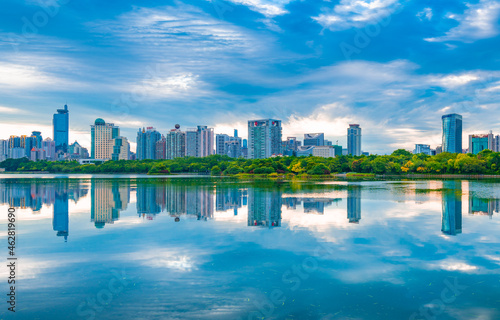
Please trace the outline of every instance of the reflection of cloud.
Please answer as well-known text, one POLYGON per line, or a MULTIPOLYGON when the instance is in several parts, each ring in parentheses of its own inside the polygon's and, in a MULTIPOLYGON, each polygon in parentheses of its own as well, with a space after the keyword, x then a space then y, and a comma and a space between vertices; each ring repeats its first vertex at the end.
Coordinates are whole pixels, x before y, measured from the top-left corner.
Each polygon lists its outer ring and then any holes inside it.
POLYGON ((188 253, 162 249, 157 249, 151 249, 148 251, 142 251, 135 253, 131 253, 127 254, 127 259, 140 261, 142 265, 149 266, 156 268, 165 268, 174 271, 185 272, 189 272, 197 269, 197 264, 200 264, 193 255, 196 252, 190 252, 188 253))

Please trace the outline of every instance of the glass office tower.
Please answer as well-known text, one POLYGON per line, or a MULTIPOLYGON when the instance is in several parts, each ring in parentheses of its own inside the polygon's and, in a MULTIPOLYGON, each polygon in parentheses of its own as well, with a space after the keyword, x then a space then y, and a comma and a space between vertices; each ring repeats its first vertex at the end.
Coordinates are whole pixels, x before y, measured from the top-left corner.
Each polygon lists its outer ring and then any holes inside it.
POLYGON ((53 135, 55 143, 55 148, 56 152, 62 150, 60 151, 66 152, 68 151, 69 139, 68 137, 69 133, 69 114, 68 107, 66 104, 63 109, 57 109, 57 113, 53 115, 53 135))
POLYGON ((462 153, 462 116, 458 114, 449 114, 442 116, 442 126, 443 130, 442 137, 442 151, 452 153, 462 153))

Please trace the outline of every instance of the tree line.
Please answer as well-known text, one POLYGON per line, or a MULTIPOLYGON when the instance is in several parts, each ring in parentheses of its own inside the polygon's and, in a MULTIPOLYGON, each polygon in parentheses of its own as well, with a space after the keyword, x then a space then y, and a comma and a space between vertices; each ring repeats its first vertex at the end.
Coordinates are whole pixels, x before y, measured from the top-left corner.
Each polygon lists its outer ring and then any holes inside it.
POLYGON ((394 175, 415 173, 426 174, 500 174, 500 153, 484 150, 477 155, 444 153, 433 156, 422 154, 413 154, 400 148, 390 155, 351 156, 349 155, 332 158, 312 157, 279 157, 263 159, 257 159, 231 158, 227 156, 215 155, 202 158, 187 157, 170 160, 130 160, 108 161, 98 164, 80 164, 76 161, 31 161, 26 158, 18 159, 8 159, 0 163, 0 167, 9 172, 85 173, 140 173, 157 174, 198 173, 216 175, 226 175, 249 174, 269 175, 290 174, 328 175, 332 173, 352 173, 390 174, 394 175))

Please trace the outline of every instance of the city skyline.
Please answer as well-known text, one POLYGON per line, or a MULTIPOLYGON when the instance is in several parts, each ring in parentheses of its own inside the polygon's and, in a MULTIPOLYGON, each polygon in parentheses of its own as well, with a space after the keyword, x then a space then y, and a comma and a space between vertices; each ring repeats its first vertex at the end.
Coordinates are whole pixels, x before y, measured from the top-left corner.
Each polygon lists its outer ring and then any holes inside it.
POLYGON ((339 2, 307 3, 295 1, 276 2, 267 0, 247 3, 235 0, 217 2, 185 3, 181 2, 137 4, 128 1, 103 6, 97 14, 92 5, 84 7, 73 1, 43 9, 43 1, 22 2, 7 0, 3 5, 0 53, 0 114, 3 120, 0 135, 4 138, 11 134, 20 135, 35 130, 51 136, 51 119, 44 115, 53 113, 55 106, 69 104, 72 116, 69 139, 90 148, 87 128, 97 115, 122 127, 122 135, 131 138, 139 127, 152 126, 163 132, 176 122, 193 128, 204 118, 203 124, 214 128, 215 132, 230 134, 235 127, 244 134, 247 119, 273 118, 283 120, 283 136, 299 136, 305 132, 324 132, 327 139, 346 145, 345 128, 348 123, 362 123, 365 149, 380 155, 399 148, 412 149, 417 137, 432 145, 440 144, 441 132, 435 120, 445 113, 460 113, 465 118, 466 134, 490 130, 500 133, 500 125, 492 115, 499 112, 500 73, 497 64, 500 4, 492 0, 479 0, 472 3, 443 3, 382 1, 375 5, 368 1, 343 0, 339 2), (34 21, 33 17, 44 16, 46 20, 34 21))

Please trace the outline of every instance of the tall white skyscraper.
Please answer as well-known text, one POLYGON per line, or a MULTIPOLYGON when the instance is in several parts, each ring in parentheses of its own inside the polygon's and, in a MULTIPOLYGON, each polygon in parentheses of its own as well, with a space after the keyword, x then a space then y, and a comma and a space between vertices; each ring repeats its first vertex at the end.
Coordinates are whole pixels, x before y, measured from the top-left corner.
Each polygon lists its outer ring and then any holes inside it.
POLYGON ((99 118, 95 120, 94 125, 91 125, 91 158, 94 159, 103 159, 101 160, 111 159, 112 157, 114 143, 114 138, 116 138, 120 135, 119 132, 119 127, 115 126, 111 123, 105 123, 104 119, 99 118))
POLYGON ((197 128, 188 129, 186 132, 186 156, 199 157, 205 157, 213 154, 214 150, 214 129, 206 126, 197 126, 197 128))
POLYGON ((360 156, 361 154, 361 129, 359 125, 360 124, 350 124, 348 129, 347 130, 347 151, 349 155, 360 156))
POLYGON ((252 120, 248 121, 248 158, 253 159, 259 159, 268 158, 274 155, 278 155, 282 153, 281 149, 282 139, 282 131, 281 120, 269 119, 264 119, 262 120, 252 120))

